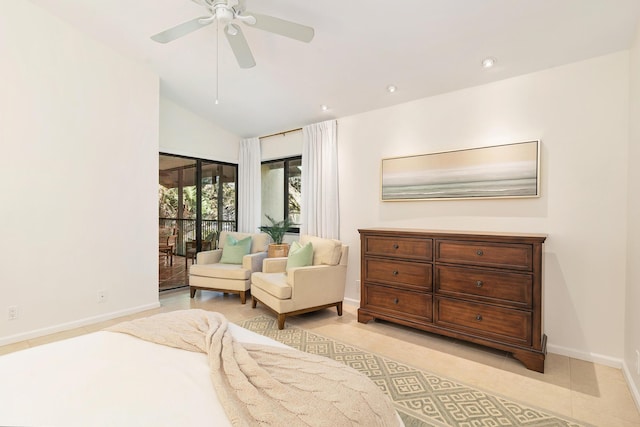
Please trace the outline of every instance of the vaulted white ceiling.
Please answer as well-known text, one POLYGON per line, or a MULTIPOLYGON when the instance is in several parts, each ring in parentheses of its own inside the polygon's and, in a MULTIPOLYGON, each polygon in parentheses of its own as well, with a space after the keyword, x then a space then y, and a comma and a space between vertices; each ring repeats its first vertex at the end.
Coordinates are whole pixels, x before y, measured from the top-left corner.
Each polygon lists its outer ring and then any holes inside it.
POLYGON ((245 26, 241 27, 258 65, 247 70, 239 67, 224 37, 219 39, 219 61, 216 67, 217 30, 211 25, 165 45, 151 41, 152 35, 207 12, 192 0, 30 0, 36 4, 125 55, 145 63, 161 77, 161 94, 242 137, 262 136, 333 118, 341 117, 586 59, 630 48, 639 21, 640 0, 246 0, 247 10, 304 24, 315 28, 315 38, 308 44, 245 26), (496 66, 484 70, 480 64, 485 57, 497 58, 496 66), (399 89, 391 94, 385 90, 390 83, 399 89), (217 80, 219 104, 215 105, 217 80), (324 113, 320 107, 323 103, 329 107, 324 113))

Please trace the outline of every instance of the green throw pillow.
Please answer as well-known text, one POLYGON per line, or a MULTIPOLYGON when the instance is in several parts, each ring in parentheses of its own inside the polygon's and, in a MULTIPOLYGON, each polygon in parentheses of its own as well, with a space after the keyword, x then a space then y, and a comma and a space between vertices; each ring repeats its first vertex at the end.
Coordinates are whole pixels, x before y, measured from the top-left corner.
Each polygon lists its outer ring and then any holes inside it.
POLYGON ((303 246, 298 242, 293 242, 291 245, 288 256, 286 267, 287 270, 291 268, 308 266, 312 265, 313 257, 313 246, 310 242, 303 246))
POLYGON ((242 260, 244 256, 250 253, 252 241, 251 236, 238 240, 231 235, 227 235, 225 243, 222 249, 222 254, 220 263, 231 264, 242 264, 242 260))

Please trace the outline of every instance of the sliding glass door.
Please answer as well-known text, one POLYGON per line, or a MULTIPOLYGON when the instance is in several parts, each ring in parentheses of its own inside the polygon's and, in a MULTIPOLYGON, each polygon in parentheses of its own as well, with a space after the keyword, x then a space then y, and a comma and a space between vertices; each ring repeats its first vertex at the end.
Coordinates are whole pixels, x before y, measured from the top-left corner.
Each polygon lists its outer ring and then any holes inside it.
POLYGON ((205 242, 216 242, 220 231, 236 231, 237 225, 236 207, 237 203, 237 166, 206 161, 202 161, 202 174, 200 179, 201 187, 200 201, 202 217, 199 222, 202 227, 198 234, 205 242))
POLYGON ((159 225, 161 229, 174 229, 178 236, 177 240, 176 255, 185 256, 189 247, 198 250, 215 247, 219 233, 223 230, 235 231, 237 227, 236 207, 237 203, 237 165, 165 154, 159 154, 159 225))

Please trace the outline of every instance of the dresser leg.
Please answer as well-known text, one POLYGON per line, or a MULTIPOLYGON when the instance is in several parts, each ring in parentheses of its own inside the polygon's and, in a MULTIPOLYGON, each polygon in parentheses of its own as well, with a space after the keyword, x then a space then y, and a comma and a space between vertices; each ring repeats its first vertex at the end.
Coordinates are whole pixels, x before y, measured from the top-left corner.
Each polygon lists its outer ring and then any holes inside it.
POLYGON ((545 353, 536 353, 524 351, 520 352, 512 352, 514 358, 520 361, 524 364, 527 369, 533 370, 544 374, 544 367, 545 353))
POLYGON ((547 351, 546 347, 547 345, 547 338, 546 334, 542 334, 542 339, 540 345, 540 350, 526 351, 527 350, 520 351, 516 351, 512 353, 514 358, 522 362, 528 369, 536 371, 544 374, 544 364, 545 358, 547 351))
POLYGON ((362 311, 358 310, 358 322, 361 323, 365 323, 365 324, 374 319, 374 317, 370 315, 366 314, 365 315, 362 311))

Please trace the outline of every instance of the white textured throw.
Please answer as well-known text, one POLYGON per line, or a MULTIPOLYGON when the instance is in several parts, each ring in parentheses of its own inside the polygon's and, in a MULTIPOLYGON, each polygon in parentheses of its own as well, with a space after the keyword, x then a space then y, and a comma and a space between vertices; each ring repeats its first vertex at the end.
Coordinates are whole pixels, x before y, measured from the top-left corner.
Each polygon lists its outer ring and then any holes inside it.
POLYGON ((323 426, 329 427, 354 425, 369 426, 393 426, 399 424, 399 420, 390 401, 372 381, 350 367, 327 358, 291 349, 236 342, 227 328, 228 320, 220 313, 194 309, 166 313, 122 323, 107 329, 111 331, 126 333, 148 341, 190 351, 207 353, 209 359, 211 378, 219 399, 231 423, 235 426, 323 426))

